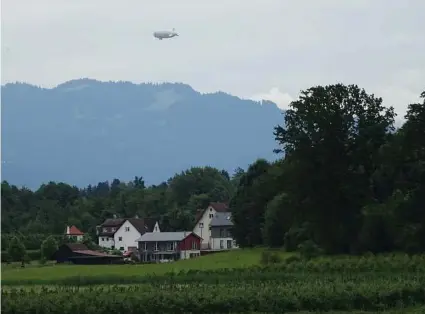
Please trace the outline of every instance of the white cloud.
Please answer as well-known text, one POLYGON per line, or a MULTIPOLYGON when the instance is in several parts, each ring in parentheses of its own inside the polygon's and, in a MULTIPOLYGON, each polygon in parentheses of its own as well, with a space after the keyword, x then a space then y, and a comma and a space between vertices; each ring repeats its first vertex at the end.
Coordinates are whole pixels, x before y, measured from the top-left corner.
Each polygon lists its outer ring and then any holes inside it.
POLYGON ((278 87, 274 87, 267 93, 260 94, 252 96, 251 99, 254 100, 259 101, 264 100, 268 100, 274 102, 281 109, 285 110, 289 108, 289 104, 294 100, 288 93, 281 92, 278 87))

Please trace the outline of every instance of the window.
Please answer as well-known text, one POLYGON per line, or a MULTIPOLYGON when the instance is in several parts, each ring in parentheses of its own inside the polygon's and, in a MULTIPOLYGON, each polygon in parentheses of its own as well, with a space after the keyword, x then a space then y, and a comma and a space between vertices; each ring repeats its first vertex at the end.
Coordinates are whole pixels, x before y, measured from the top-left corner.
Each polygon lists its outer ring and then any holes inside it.
POLYGON ((118 241, 122 241, 122 237, 120 237, 119 236, 118 241))
POLYGON ((224 240, 220 240, 220 249, 224 249, 224 240))
POLYGON ((123 251, 124 249, 124 247, 120 247, 120 250, 123 251))
POLYGON ((172 242, 167 242, 167 251, 173 251, 174 249, 174 243, 172 242))
POLYGON ((101 238, 101 241, 105 241, 105 238, 101 238))
POLYGON ((155 242, 155 251, 158 251, 158 242, 155 242))
POLYGON ((158 230, 157 226, 155 226, 154 231, 155 232, 159 231, 158 230))
POLYGON ((232 248, 232 240, 227 240, 227 247, 228 249, 232 248))
POLYGON ((130 231, 130 227, 125 227, 125 232, 129 232, 130 231))
POLYGON ((198 248, 197 242, 196 241, 192 241, 192 250, 197 250, 198 248))
POLYGON ((116 228, 111 228, 112 232, 115 232, 116 230, 116 228))
POLYGON ((204 223, 199 223, 199 228, 203 229, 202 228, 204 227, 204 223))
POLYGON ((210 220, 211 219, 212 219, 214 215, 211 213, 209 215, 210 220))
POLYGON ((103 232, 107 233, 106 232, 108 231, 107 228, 103 228, 103 232))

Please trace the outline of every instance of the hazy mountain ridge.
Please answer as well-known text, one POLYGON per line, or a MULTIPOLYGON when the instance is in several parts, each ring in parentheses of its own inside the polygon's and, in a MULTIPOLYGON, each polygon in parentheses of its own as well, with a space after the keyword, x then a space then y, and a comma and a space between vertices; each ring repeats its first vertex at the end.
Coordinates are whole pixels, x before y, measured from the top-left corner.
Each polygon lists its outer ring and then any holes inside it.
POLYGON ((148 183, 158 183, 167 179, 175 173, 191 166, 209 165, 232 171, 239 166, 244 167, 260 156, 269 159, 276 158, 272 151, 276 146, 272 128, 283 121, 282 111, 270 102, 260 103, 239 98, 222 92, 202 94, 183 83, 135 84, 128 82, 102 82, 89 79, 67 81, 50 90, 23 83, 15 83, 2 86, 2 178, 16 184, 34 187, 49 180, 64 181, 81 186, 105 180, 110 180, 115 177, 124 180, 132 179, 136 175, 142 175, 148 183))

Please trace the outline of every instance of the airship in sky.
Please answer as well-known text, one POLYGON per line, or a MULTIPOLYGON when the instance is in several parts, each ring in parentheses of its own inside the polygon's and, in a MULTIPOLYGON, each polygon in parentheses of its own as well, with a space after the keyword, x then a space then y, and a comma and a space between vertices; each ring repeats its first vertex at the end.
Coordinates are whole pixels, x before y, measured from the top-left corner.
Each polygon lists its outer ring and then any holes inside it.
POLYGON ((153 33, 154 37, 158 38, 159 40, 166 39, 174 37, 179 36, 177 32, 176 34, 174 27, 172 30, 173 31, 157 31, 153 33))

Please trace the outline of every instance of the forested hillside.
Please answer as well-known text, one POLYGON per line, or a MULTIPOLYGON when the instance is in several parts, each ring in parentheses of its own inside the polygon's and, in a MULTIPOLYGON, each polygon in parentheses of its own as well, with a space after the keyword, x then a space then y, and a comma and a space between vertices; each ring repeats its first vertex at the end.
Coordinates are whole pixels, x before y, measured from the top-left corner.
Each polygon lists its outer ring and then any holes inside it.
POLYGON ((128 82, 102 82, 89 79, 81 79, 67 82, 50 89, 20 83, 1 86, 2 102, 2 178, 19 186, 24 185, 33 189, 51 180, 65 182, 82 187, 113 178, 129 181, 137 174, 142 174, 147 184, 157 184, 168 179, 172 174, 193 166, 212 166, 232 172, 238 167, 246 167, 255 159, 261 157, 273 161, 276 144, 270 134, 275 126, 282 118, 282 112, 274 103, 266 102, 261 103, 243 99, 221 92, 210 94, 201 94, 187 85, 179 83, 149 84, 135 84, 128 82))
MULTIPOLYGON (((134 168, 136 176, 130 183, 115 179, 82 189, 63 183, 51 183, 43 185, 35 192, 2 182, 2 235, 19 232, 22 237, 31 238, 62 233, 66 224, 73 224, 94 235, 95 226, 114 213, 121 217, 142 216, 158 217, 163 230, 175 230, 192 229, 196 210, 205 207, 210 201, 229 202, 233 214, 235 238, 242 247, 261 245, 284 246, 289 250, 308 248, 329 253, 344 253, 396 251, 415 252, 425 250, 425 90, 421 97, 421 102, 409 105, 404 124, 400 129, 394 130, 394 110, 390 107, 385 107, 382 100, 353 85, 337 85, 311 87, 304 91, 282 118, 281 125, 270 131, 270 138, 277 141, 279 160, 272 163, 263 159, 256 160, 245 170, 239 169, 233 173, 209 167, 188 169, 157 185, 145 185, 142 172, 134 168)), ((240 140, 244 143, 250 142, 247 135, 240 140)), ((222 158, 230 156, 227 151, 222 158)))

